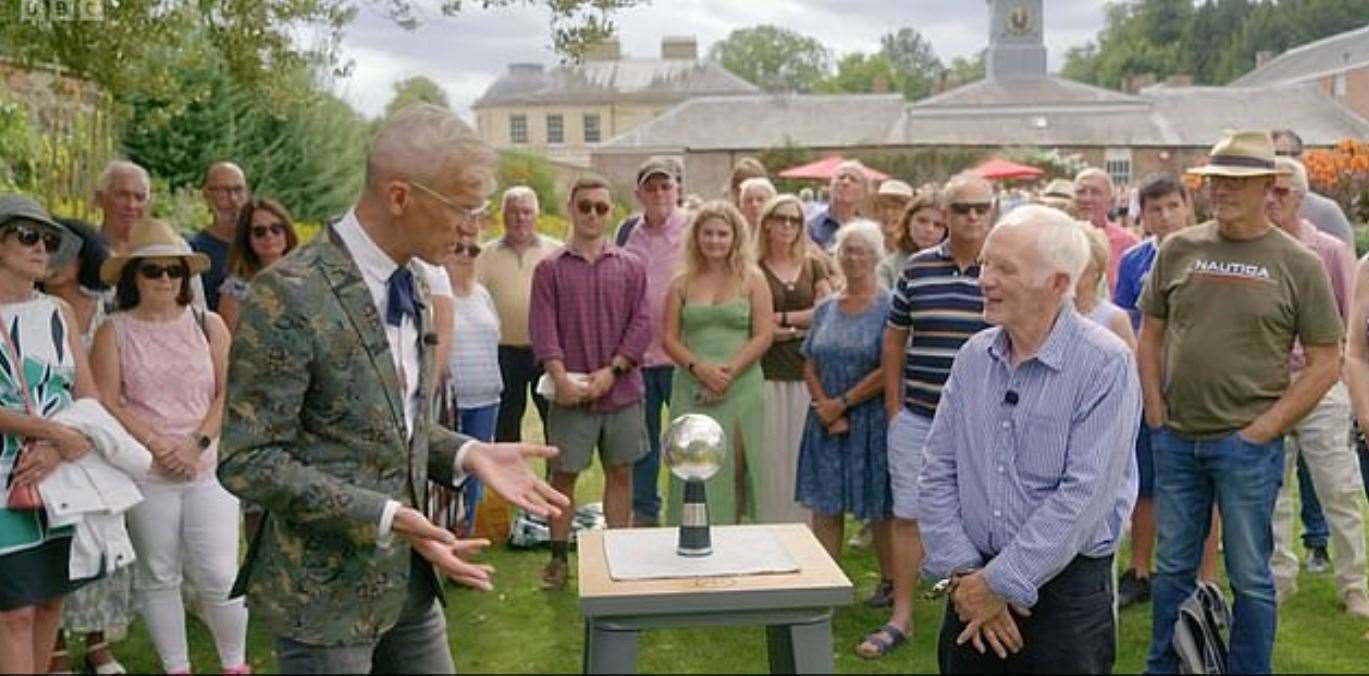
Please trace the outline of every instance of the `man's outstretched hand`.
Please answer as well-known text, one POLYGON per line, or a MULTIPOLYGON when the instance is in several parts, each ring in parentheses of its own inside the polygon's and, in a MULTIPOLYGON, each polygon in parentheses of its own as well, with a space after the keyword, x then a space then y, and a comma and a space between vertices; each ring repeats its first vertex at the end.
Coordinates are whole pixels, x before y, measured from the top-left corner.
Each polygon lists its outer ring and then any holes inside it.
POLYGON ((464 459, 464 470, 477 476, 487 486, 509 502, 528 512, 547 518, 559 515, 562 510, 570 507, 571 501, 533 473, 527 461, 531 458, 554 458, 559 452, 555 447, 532 444, 514 443, 477 443, 471 446, 464 459))
POLYGON ((482 591, 491 591, 493 587, 492 577, 495 569, 489 565, 468 563, 465 559, 478 553, 491 543, 485 539, 465 540, 456 538, 453 533, 432 523, 420 512, 410 507, 400 507, 395 513, 392 524, 392 531, 408 540, 413 548, 444 575, 461 584, 482 591))

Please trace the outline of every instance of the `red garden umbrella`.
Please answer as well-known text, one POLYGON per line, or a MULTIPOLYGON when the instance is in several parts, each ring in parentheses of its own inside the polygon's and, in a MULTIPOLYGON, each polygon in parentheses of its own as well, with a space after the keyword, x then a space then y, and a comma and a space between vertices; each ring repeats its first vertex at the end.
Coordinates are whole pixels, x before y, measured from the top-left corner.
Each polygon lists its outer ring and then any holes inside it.
POLYGON ((995 158, 983 163, 974 169, 975 173, 988 180, 996 180, 1034 178, 1043 174, 1042 170, 1035 167, 1020 164, 1006 160, 995 158))
MULTIPOLYGON (((837 166, 847 160, 839 155, 830 155, 820 160, 797 166, 782 171, 778 174, 781 178, 830 180, 837 166)), ((866 166, 864 170, 867 180, 873 181, 882 181, 888 179, 888 175, 866 166)))

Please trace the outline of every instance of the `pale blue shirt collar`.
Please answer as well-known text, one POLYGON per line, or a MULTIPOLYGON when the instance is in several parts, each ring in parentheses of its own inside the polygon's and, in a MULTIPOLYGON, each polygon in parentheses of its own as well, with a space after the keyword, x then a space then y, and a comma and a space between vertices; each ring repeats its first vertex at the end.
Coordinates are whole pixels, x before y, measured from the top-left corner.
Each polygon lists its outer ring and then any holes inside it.
MULTIPOLYGON (((1066 349, 1072 340, 1078 323, 1082 319, 1074 308, 1072 301, 1067 301, 1060 310, 1047 338, 1032 359, 1038 361, 1054 371, 1062 370, 1066 357, 1066 349)), ((996 360, 1008 365, 1012 364, 1009 332, 1000 326, 999 333, 987 346, 988 353, 996 360)))

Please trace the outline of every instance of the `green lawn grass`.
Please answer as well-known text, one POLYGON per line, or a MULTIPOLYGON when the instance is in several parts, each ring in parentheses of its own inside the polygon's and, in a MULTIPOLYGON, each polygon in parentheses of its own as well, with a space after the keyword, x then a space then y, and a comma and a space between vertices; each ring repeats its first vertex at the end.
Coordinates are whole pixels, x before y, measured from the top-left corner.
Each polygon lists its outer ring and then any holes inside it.
MULTIPOLYGON (((447 614, 452 650, 459 673, 546 673, 579 671, 583 632, 573 581, 564 592, 549 593, 537 589, 538 575, 548 556, 545 550, 515 550, 498 543, 481 558, 496 567, 496 591, 485 594, 454 588, 448 594, 447 614)), ((1351 618, 1339 609, 1331 574, 1314 576, 1303 573, 1299 581, 1300 592, 1282 608, 1274 661, 1277 673, 1357 673, 1369 670, 1369 641, 1363 638, 1369 622, 1351 618)), ((651 631, 642 634, 638 665, 641 672, 708 673, 767 672, 763 629, 756 627, 651 631)), ((834 646, 837 670, 843 673, 935 673, 935 639, 942 615, 942 605, 919 601, 913 635, 909 642, 881 661, 865 661, 851 651, 863 635, 886 621, 888 611, 868 609, 858 603, 837 610, 834 621, 834 646)), ((1141 673, 1150 633, 1150 604, 1124 610, 1121 616, 1117 673, 1141 673)), ((126 640, 115 645, 115 653, 132 672, 157 672, 161 668, 141 621, 134 623, 126 640)), ((847 547, 841 565, 857 588, 857 599, 865 597, 879 579, 872 549, 847 547)), ((197 672, 216 673, 218 665, 211 638, 202 625, 192 619, 190 630, 193 663, 197 672)), ((253 670, 272 674, 276 665, 272 643, 263 626, 251 624, 248 653, 253 670)), ((597 500, 602 490, 602 477, 596 469, 584 475, 578 488, 581 503, 597 500)), ((541 439, 540 427, 532 410, 525 422, 525 439, 541 439)))

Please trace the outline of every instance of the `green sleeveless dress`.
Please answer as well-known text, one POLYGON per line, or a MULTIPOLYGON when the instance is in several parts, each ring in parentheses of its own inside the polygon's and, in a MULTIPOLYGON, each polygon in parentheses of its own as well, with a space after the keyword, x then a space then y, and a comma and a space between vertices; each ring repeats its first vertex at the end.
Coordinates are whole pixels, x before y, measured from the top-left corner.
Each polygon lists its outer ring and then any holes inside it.
MULTIPOLYGON (((705 405, 695 399, 700 384, 684 366, 677 366, 674 375, 671 403, 671 418, 690 413, 704 414, 714 418, 723 427, 727 441, 726 459, 720 471, 707 481, 708 512, 712 524, 731 524, 737 522, 738 500, 736 493, 736 450, 739 437, 746 453, 746 467, 744 519, 755 521, 755 497, 756 477, 764 468, 762 432, 764 428, 763 376, 759 359, 735 377, 724 398, 716 403, 705 405)), ((749 299, 743 296, 729 302, 717 304, 683 304, 680 318, 682 341, 701 362, 722 363, 737 353, 751 336, 751 316, 749 299)), ((667 517, 670 524, 679 524, 684 482, 671 474, 667 498, 667 517)))

